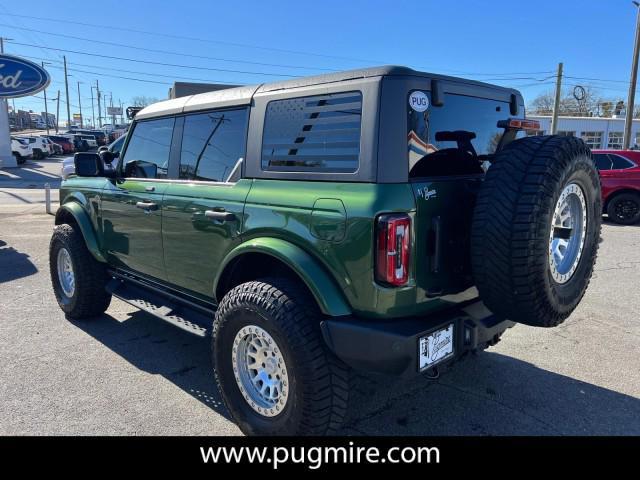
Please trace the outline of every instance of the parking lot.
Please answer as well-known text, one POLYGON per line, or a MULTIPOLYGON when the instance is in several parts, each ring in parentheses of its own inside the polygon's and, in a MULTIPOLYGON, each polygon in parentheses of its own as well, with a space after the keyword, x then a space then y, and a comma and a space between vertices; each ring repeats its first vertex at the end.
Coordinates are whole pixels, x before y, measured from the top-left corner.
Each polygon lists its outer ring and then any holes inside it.
MULTIPOLYGON (((208 340, 194 337, 114 299, 106 315, 88 322, 69 322, 58 308, 51 290, 48 267, 48 245, 54 218, 45 213, 43 184, 57 188, 60 159, 30 161, 22 169, 0 170, 0 338, 0 399, 0 434, 84 434, 219 435, 240 434, 223 407, 211 374, 208 340)), ((595 274, 584 300, 568 321, 554 329, 539 329, 519 325, 506 332, 500 344, 460 364, 434 382, 422 377, 406 380, 373 377, 358 378, 349 420, 342 433, 349 435, 369 434, 410 435, 596 435, 640 434, 640 225, 623 227, 605 222, 595 274)))

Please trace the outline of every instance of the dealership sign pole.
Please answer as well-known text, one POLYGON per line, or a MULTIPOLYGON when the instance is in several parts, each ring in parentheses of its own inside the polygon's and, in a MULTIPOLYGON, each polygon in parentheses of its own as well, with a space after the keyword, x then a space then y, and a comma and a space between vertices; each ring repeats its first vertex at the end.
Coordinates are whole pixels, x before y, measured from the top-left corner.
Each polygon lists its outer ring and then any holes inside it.
POLYGON ((0 162, 3 167, 17 167, 16 159, 12 156, 7 99, 33 95, 43 90, 50 84, 50 75, 40 66, 27 60, 11 55, 0 53, 0 162))

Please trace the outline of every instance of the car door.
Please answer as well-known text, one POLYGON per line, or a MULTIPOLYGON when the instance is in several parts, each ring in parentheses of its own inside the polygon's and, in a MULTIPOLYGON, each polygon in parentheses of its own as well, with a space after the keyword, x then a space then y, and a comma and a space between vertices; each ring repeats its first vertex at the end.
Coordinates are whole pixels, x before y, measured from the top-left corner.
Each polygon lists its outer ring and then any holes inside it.
POLYGON ((183 132, 180 150, 180 162, 176 181, 171 183, 165 193, 163 212, 163 236, 164 258, 169 282, 178 287, 210 298, 213 294, 213 283, 221 263, 229 251, 239 244, 243 221, 244 203, 251 186, 251 180, 240 178, 242 160, 245 154, 248 119, 248 110, 243 108, 212 111, 190 114, 183 117, 183 132))
POLYGON ((175 117, 146 120, 137 122, 128 141, 119 166, 116 178, 109 181, 103 191, 101 206, 102 218, 103 248, 110 263, 120 268, 161 280, 166 280, 166 273, 163 259, 162 244, 162 233, 163 195, 168 186, 168 173, 175 117))

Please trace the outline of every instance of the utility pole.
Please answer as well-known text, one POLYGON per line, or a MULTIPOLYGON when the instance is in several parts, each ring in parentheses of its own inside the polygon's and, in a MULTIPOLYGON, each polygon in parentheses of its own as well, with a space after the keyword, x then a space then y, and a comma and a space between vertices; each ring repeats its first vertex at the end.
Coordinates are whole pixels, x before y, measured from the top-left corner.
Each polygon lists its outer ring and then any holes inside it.
MULTIPOLYGON (((110 106, 112 110, 113 108, 113 95, 111 91, 110 96, 110 106)), ((112 128, 114 128, 116 122, 115 121, 115 116, 112 112, 112 124, 111 122, 112 128)), ((113 110, 112 111, 113 113, 113 110)))
POLYGON ((58 133, 59 123, 59 118, 60 98, 60 90, 58 90, 57 99, 56 117, 56 121, 55 125, 56 133, 58 133))
POLYGON ((69 93, 68 80, 67 67, 66 56, 63 56, 64 66, 65 86, 66 94, 67 116, 67 128, 69 129, 71 126, 71 119, 70 106, 69 93))
POLYGON ((551 134, 554 135, 557 133, 557 127, 560 103, 561 92, 561 88, 563 69, 563 64, 561 61, 558 65, 555 95, 553 112, 551 126, 551 134))
POLYGON ((96 125, 95 120, 95 111, 94 107, 93 86, 91 86, 91 97, 92 115, 92 128, 96 129, 95 128, 96 125))
POLYGON ((81 102, 80 85, 83 82, 77 81, 78 99, 79 103, 80 121, 80 128, 84 128, 83 125, 83 119, 81 102))
POLYGON ((97 101, 98 105, 98 118, 99 126, 102 127, 101 108, 101 93, 100 93, 98 80, 96 80, 97 101))
POLYGON ((630 147, 634 108, 635 104, 635 92, 637 80, 638 60, 640 45, 640 3, 633 1, 637 8, 636 23, 636 31, 633 55, 632 64, 630 84, 629 88, 625 124, 625 131, 623 141, 623 149, 627 150, 630 147))
MULTIPOLYGON (((50 134, 49 127, 48 107, 47 102, 47 100, 46 87, 43 91, 44 96, 45 114, 45 124, 46 128, 47 136, 50 134)), ((43 70, 44 68, 45 62, 43 60, 42 65, 43 70)))

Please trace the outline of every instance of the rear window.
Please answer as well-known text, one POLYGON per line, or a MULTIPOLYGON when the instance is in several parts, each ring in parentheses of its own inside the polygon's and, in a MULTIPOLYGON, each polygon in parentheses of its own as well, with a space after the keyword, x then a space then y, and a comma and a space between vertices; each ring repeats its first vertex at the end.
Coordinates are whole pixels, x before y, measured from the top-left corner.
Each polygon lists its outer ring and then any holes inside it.
POLYGON ((612 169, 626 169, 631 167, 634 165, 628 160, 618 155, 611 154, 610 156, 612 161, 612 169))
POLYGON ((306 172, 351 173, 358 171, 359 162, 362 109, 362 96, 360 92, 338 93, 271 101, 267 106, 265 120, 262 149, 262 169, 275 171, 306 172))
POLYGON ((430 92, 423 92, 429 100, 417 109, 412 108, 407 102, 408 116, 407 151, 410 172, 420 160, 422 168, 431 161, 438 164, 436 169, 419 169, 455 173, 455 168, 448 168, 458 162, 467 164, 475 162, 474 157, 496 153, 495 152, 504 130, 497 126, 498 121, 508 119, 510 115, 509 103, 490 99, 451 94, 445 94, 443 106, 438 107, 431 105, 430 92))

